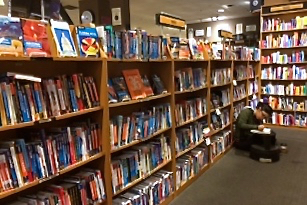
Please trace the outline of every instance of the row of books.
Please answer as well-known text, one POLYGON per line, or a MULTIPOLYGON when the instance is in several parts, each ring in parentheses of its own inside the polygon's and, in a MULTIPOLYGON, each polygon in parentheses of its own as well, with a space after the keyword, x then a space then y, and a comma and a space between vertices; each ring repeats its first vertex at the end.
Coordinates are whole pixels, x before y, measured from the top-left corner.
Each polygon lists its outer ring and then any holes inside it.
POLYGON ((216 157, 225 152, 227 148, 231 145, 232 141, 231 135, 231 131, 230 130, 226 130, 213 136, 211 143, 210 152, 210 159, 212 163, 216 157))
POLYGON ((76 205, 93 205, 101 203, 106 199, 106 195, 104 185, 104 180, 101 172, 102 171, 88 168, 83 168, 75 174, 66 177, 56 184, 51 184, 46 187, 42 190, 35 193, 21 196, 17 197, 16 201, 8 204, 11 205, 18 205, 39 204, 43 205, 52 204, 56 204, 69 205, 67 204, 76 205))
POLYGON ((272 55, 266 56, 262 56, 261 59, 262 63, 267 64, 273 63, 276 64, 280 64, 297 63, 304 62, 305 60, 305 55, 303 50, 299 51, 293 51, 291 55, 286 54, 282 54, 278 51, 273 53, 270 54, 272 55))
POLYGON ((240 84, 242 85, 235 86, 234 89, 234 100, 239 100, 246 97, 246 85, 244 84, 240 84))
POLYGON ((274 97, 270 96, 269 98, 269 102, 270 106, 274 109, 282 110, 295 111, 306 111, 307 105, 307 100, 299 102, 294 101, 294 99, 290 97, 274 97))
POLYGON ((271 34, 267 36, 265 36, 265 40, 262 40, 262 48, 289 48, 293 47, 306 46, 307 44, 307 35, 305 32, 300 34, 300 37, 298 32, 294 32, 294 34, 292 35, 283 34, 282 36, 273 37, 273 35, 271 34))
POLYGON ((207 120, 202 120, 204 121, 198 121, 184 128, 179 128, 181 129, 176 130, 176 142, 175 144, 176 154, 179 154, 184 151, 188 149, 192 146, 199 143, 206 135, 205 132, 206 129, 208 132, 208 124, 207 120))
POLYGON ((189 180, 195 176, 207 165, 208 165, 209 158, 209 147, 204 143, 202 143, 191 151, 183 156, 182 156, 176 160, 176 189, 178 189, 183 185, 189 180))
POLYGON ((240 113, 246 105, 246 103, 244 102, 240 102, 234 105, 234 111, 233 115, 235 120, 236 120, 240 113))
POLYGON ((211 85, 215 86, 218 85, 223 85, 231 82, 231 68, 224 68, 220 69, 216 69, 212 70, 211 75, 211 85))
POLYGON ((17 187, 21 187, 27 183, 57 175, 60 171, 79 162, 88 160, 92 156, 96 155, 102 151, 101 136, 101 130, 100 125, 89 120, 84 122, 77 122, 68 127, 59 127, 37 130, 29 130, 21 135, 28 140, 21 138, 1 141, 0 144, 1 173, 0 171, 1 183, 0 190, 5 191, 13 189, 17 187))
POLYGON ((294 65, 291 67, 286 67, 288 66, 282 67, 272 67, 264 68, 261 72, 261 79, 280 80, 307 80, 307 76, 306 67, 304 66, 298 66, 294 65))
POLYGON ((214 130, 218 130, 221 129, 230 123, 230 113, 229 109, 223 109, 221 112, 218 108, 213 114, 212 112, 211 119, 211 126, 214 130))
POLYGON ((273 85, 272 83, 268 83, 266 86, 262 87, 262 93, 264 94, 281 95, 285 95, 302 96, 306 96, 307 94, 307 83, 304 84, 306 85, 299 85, 297 86, 292 83, 291 83, 287 85, 273 85))
POLYGON ((241 65, 240 66, 236 66, 235 70, 234 71, 234 78, 237 80, 243 80, 249 78, 253 78, 254 76, 254 70, 252 66, 251 65, 247 66, 241 65))
POLYGON ((175 191, 173 173, 165 170, 161 170, 150 177, 134 187, 130 189, 125 193, 113 199, 112 204, 115 205, 159 205, 171 195, 175 191))
POLYGON ((126 102, 126 101, 142 99, 155 95, 165 94, 167 91, 164 86, 163 82, 161 81, 160 77, 155 74, 151 77, 151 82, 146 75, 141 76, 138 69, 130 69, 128 70, 122 70, 123 76, 115 77, 108 80, 108 95, 109 103, 126 102))
POLYGON ((18 123, 43 120, 69 113, 99 106, 100 101, 96 85, 94 81, 93 77, 86 77, 82 74, 78 74, 57 76, 53 78, 42 79, 34 76, 7 72, 0 77, 0 90, 1 88, 0 97, 1 123, 2 126, 9 125, 13 125, 18 123))
POLYGON ((250 81, 249 85, 248 92, 249 95, 256 94, 258 91, 258 81, 256 80, 254 81, 250 81))
POLYGON ((233 51, 235 54, 235 59, 238 60, 246 60, 253 61, 251 60, 256 60, 259 58, 257 58, 259 50, 257 48, 253 48, 242 46, 235 46, 234 51, 233 51))
POLYGON ((295 126, 306 127, 307 125, 307 114, 293 114, 295 115, 290 114, 286 114, 273 112, 271 119, 267 122, 274 124, 275 125, 295 126))
POLYGON ((228 87, 227 89, 221 90, 214 90, 211 94, 211 108, 215 109, 220 107, 229 105, 230 103, 230 90, 228 87))
POLYGON ((207 112, 207 102, 205 98, 195 98, 193 99, 180 101, 176 103, 175 114, 175 120, 176 126, 178 126, 184 123, 194 119, 198 117, 200 117, 206 114, 207 112))
POLYGON ((283 31, 295 29, 302 29, 306 27, 306 24, 305 24, 307 16, 296 16, 296 17, 291 19, 288 21, 284 19, 276 18, 267 18, 263 19, 262 27, 262 31, 283 31))
POLYGON ((122 189, 126 187, 132 182, 139 179, 150 175, 152 171, 160 165, 167 161, 171 160, 171 152, 169 140, 169 137, 164 136, 160 136, 159 138, 152 139, 149 143, 141 145, 135 146, 131 149, 126 151, 121 155, 113 158, 111 163, 112 179, 112 187, 113 193, 116 193, 122 189))
POLYGON ((183 69, 177 70, 175 73, 175 91, 182 91, 191 90, 206 86, 207 82, 206 81, 207 77, 206 73, 206 69, 202 68, 185 68, 183 69))
POLYGON ((131 116, 121 116, 123 115, 114 116, 110 121, 110 128, 111 148, 114 150, 130 143, 137 140, 145 139, 159 131, 164 130, 171 127, 172 125, 171 117, 170 104, 164 104, 158 105, 144 110, 139 112, 133 112, 131 116))

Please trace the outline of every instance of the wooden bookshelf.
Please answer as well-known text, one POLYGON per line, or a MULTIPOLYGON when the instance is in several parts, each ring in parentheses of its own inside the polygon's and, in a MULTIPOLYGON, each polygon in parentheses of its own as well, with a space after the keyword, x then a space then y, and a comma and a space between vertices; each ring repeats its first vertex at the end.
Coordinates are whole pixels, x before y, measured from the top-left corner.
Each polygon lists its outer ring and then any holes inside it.
MULTIPOLYGON (((210 104, 212 92, 220 89, 229 88, 231 103, 218 109, 229 109, 229 122, 220 129, 211 131, 206 137, 211 137, 225 130, 232 130, 233 108, 233 91, 234 87, 233 83, 233 71, 236 63, 243 64, 256 63, 258 62, 224 60, 226 61, 215 60, 213 61, 207 60, 175 60, 171 59, 151 61, 121 60, 77 58, 62 58, 56 57, 48 59, 12 58, 0 58, 0 61, 5 61, 5 65, 25 66, 34 65, 29 71, 36 75, 42 74, 42 76, 55 76, 58 74, 68 73, 81 72, 95 77, 96 82, 100 96, 100 106, 93 108, 66 114, 52 118, 47 124, 32 122, 0 127, 0 131, 8 131, 30 127, 51 126, 55 123, 65 124, 75 120, 88 116, 96 120, 101 124, 102 152, 92 157, 85 161, 80 162, 60 171, 58 175, 45 179, 27 184, 21 187, 6 192, 0 193, 0 199, 9 199, 17 194, 23 194, 23 192, 30 191, 36 192, 43 186, 55 181, 64 176, 87 166, 102 170, 106 194, 106 200, 103 204, 111 205, 113 199, 138 184, 145 180, 155 173, 162 169, 173 173, 174 182, 176 182, 176 160, 194 149, 205 142, 205 138, 180 153, 176 153, 175 147, 176 141, 176 130, 205 119, 211 129, 211 118, 214 111, 216 111, 210 104), (127 186, 114 194, 112 190, 112 177, 110 164, 119 154, 128 150, 142 143, 147 143, 161 135, 167 136, 170 141, 171 153, 171 160, 165 162, 156 167, 147 175, 132 182, 127 186), (144 108, 166 103, 170 103, 172 126, 169 128, 163 129, 156 132, 152 135, 140 140, 136 140, 115 149, 111 149, 110 128, 110 120, 113 116, 120 115, 127 116, 144 108), (151 75, 156 74, 160 77, 168 93, 150 97, 143 99, 111 104, 108 101, 108 92, 107 83, 108 79, 116 76, 120 76, 122 71, 126 69, 139 69, 141 74, 151 75), (175 90, 175 71, 187 67, 197 68, 201 67, 206 69, 207 85, 193 89, 179 92, 175 90), (206 99, 207 103, 206 108, 206 114, 200 116, 176 126, 175 119, 175 106, 177 101, 189 99, 199 97, 206 99), (231 67, 231 82, 220 85, 212 85, 210 80, 212 69, 231 67), (18 65, 14 64, 18 61, 18 65)), ((211 163, 209 158, 208 163, 198 174, 194 176, 160 204, 166 205, 170 202, 207 170, 211 167, 211 163)), ((248 86, 249 77, 240 81, 248 86)), ((248 95, 239 101, 246 99, 248 103, 248 95)), ((208 147, 210 153, 210 144, 208 147)))
MULTIPOLYGON (((271 6, 263 6, 261 10, 261 36, 260 34, 261 40, 261 45, 265 43, 262 42, 266 40, 266 36, 272 36, 272 39, 286 34, 291 37, 294 33, 298 33, 298 42, 300 42, 301 34, 307 30, 307 28, 296 23, 294 27, 290 27, 286 30, 275 30, 278 26, 275 28, 267 28, 271 30, 264 29, 267 20, 277 18, 286 23, 290 22, 290 19, 294 19, 298 16, 302 17, 306 16, 306 2, 294 2, 296 3, 283 4, 271 6)), ((293 97, 294 102, 300 103, 306 95, 291 95, 269 94, 263 93, 262 91, 266 84, 270 83, 274 86, 275 85, 285 85, 285 89, 288 84, 292 83, 296 86, 304 86, 307 79, 261 79, 259 86, 259 98, 264 96, 277 98, 280 97, 293 97)), ((303 44, 294 44, 287 46, 273 45, 276 47, 272 47, 273 43, 266 47, 270 48, 261 48, 261 55, 266 56, 270 55, 275 52, 280 51, 281 56, 285 54, 289 57, 292 58, 291 54, 298 51, 302 51, 306 52, 307 46, 303 44)), ((277 63, 271 63, 261 62, 260 75, 263 68, 264 69, 270 67, 277 70, 277 67, 287 67, 289 68, 295 65, 301 67, 306 68, 307 61, 301 62, 277 63)), ((299 113, 300 111, 289 110, 285 109, 273 109, 274 113, 279 114, 284 114, 299 113)), ((281 127, 286 127, 290 129, 299 128, 299 129, 307 127, 293 126, 277 125, 267 124, 268 126, 281 127)), ((301 61, 300 57, 296 57, 296 59, 292 59, 292 61, 301 61)), ((302 114, 306 113, 303 110, 301 113, 302 114)), ((269 122, 273 121, 271 119, 269 122)))

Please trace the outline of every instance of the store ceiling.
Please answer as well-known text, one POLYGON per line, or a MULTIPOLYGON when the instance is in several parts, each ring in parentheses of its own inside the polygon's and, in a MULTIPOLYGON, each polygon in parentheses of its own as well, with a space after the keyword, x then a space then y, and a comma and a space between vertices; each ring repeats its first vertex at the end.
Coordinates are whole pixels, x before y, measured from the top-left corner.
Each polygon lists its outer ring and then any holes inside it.
MULTIPOLYGON (((131 18, 131 24, 132 28, 138 27, 144 29, 149 30, 153 33, 160 32, 155 23, 155 14, 161 12, 165 12, 179 17, 186 20, 188 24, 189 23, 195 23, 204 21, 208 21, 212 17, 219 16, 223 18, 233 18, 251 16, 251 14, 249 11, 249 4, 246 4, 246 1, 242 0, 130 0, 131 18), (218 13, 218 9, 224 9, 224 13, 218 13), (224 8, 223 5, 234 5, 228 8, 224 8)), ((67 11, 75 24, 79 23, 79 14, 78 10, 69 10, 67 11)), ((64 6, 70 5, 73 6, 78 6, 78 0, 61 0, 64 6)))

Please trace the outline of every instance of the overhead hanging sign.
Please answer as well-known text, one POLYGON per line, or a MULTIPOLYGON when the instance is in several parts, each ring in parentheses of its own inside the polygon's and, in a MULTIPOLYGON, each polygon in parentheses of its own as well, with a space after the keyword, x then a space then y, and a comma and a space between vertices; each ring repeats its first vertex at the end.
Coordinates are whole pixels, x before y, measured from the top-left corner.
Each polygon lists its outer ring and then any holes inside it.
POLYGON ((170 14, 158 13, 160 14, 156 14, 156 24, 159 25, 169 27, 176 28, 181 30, 185 30, 186 24, 185 20, 181 19, 180 18, 169 15, 170 14))
POLYGON ((218 36, 224 38, 233 38, 233 36, 232 32, 227 31, 223 30, 218 30, 218 36))

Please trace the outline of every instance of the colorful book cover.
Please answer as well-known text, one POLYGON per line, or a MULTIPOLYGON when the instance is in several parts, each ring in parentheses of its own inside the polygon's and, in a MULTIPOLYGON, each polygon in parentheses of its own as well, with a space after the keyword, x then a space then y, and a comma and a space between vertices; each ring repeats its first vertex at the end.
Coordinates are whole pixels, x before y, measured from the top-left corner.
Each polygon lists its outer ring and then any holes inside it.
POLYGON ((79 26, 76 28, 76 32, 80 56, 82 56, 89 57, 87 56, 95 57, 99 57, 100 55, 100 47, 98 41, 99 41, 98 36, 97 30, 95 28, 87 27, 83 27, 79 26))
POLYGON ((110 78, 108 81, 108 93, 109 103, 114 103, 118 102, 117 96, 111 80, 110 78))
POLYGON ((142 78, 142 79, 144 86, 144 91, 147 97, 149 96, 153 96, 154 94, 153 90, 150 84, 149 80, 145 74, 142 78))
POLYGON ((23 38, 20 19, 18 18, 9 17, 0 15, 0 39, 1 37, 0 46, 0 56, 11 55, 18 56, 22 56, 23 52, 23 47, 22 38, 23 38))
POLYGON ((77 55, 76 49, 72 37, 69 26, 67 22, 56 21, 51 19, 50 21, 51 25, 51 28, 55 42, 57 48, 58 54, 59 52, 60 57, 76 57, 77 55))
POLYGON ((22 20, 23 42, 25 55, 32 57, 32 56, 39 57, 47 57, 51 56, 50 47, 48 39, 48 37, 46 29, 46 24, 43 22, 35 20, 26 19, 22 19, 22 20))
POLYGON ((117 94, 119 101, 122 102, 131 100, 130 96, 128 92, 127 85, 126 85, 124 77, 117 77, 112 79, 113 85, 114 88, 117 94))
POLYGON ((144 85, 140 74, 138 69, 132 69, 130 70, 123 70, 123 74, 131 96, 133 100, 145 98, 146 96, 144 89, 144 85))

